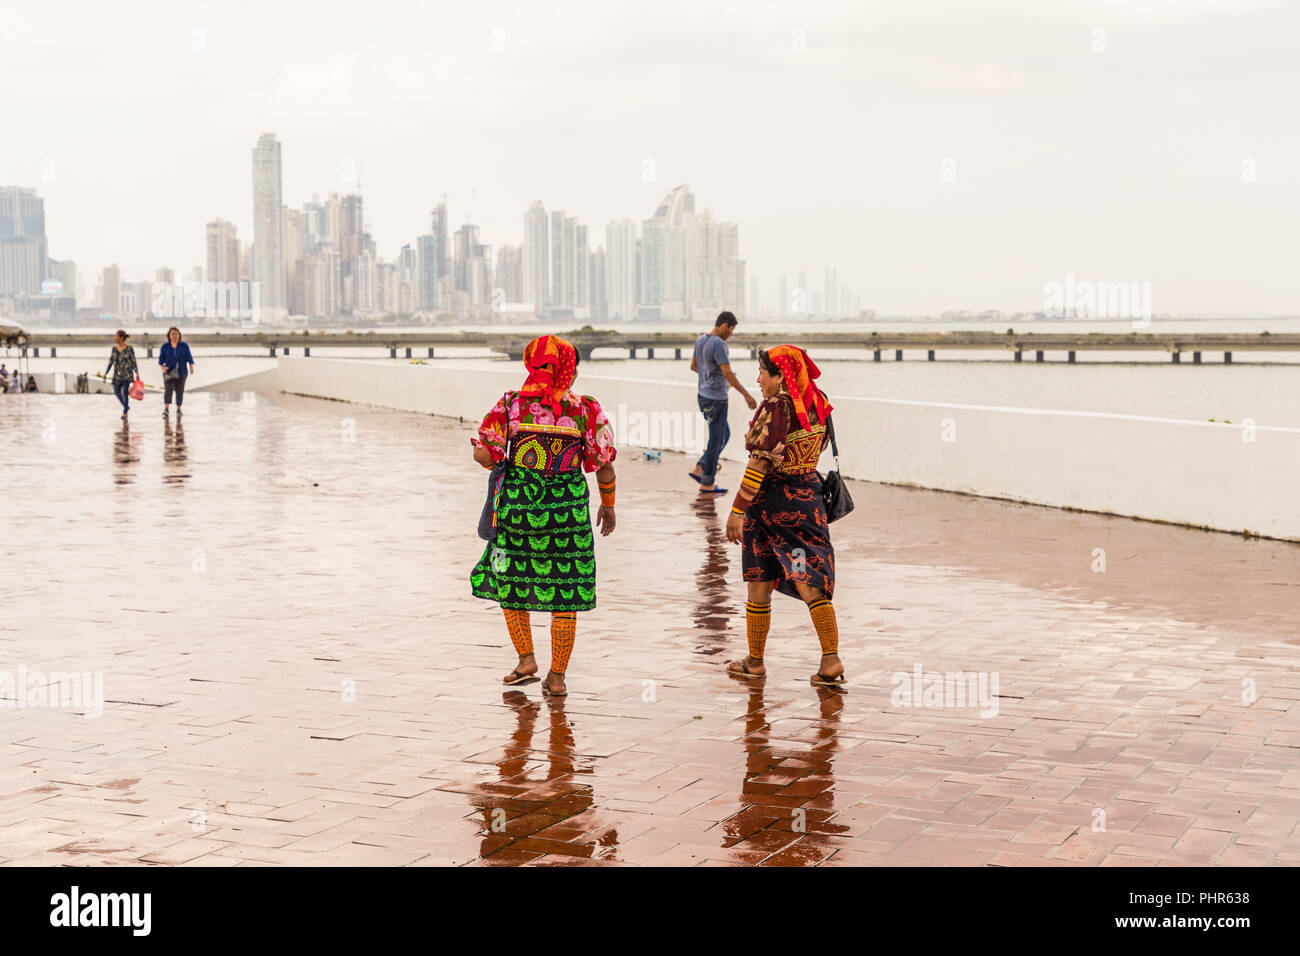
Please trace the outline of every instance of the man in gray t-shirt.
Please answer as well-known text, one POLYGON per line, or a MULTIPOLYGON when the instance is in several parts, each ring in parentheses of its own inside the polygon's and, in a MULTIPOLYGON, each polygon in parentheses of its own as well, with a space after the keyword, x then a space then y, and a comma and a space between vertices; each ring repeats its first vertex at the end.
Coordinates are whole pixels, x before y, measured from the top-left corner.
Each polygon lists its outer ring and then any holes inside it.
POLYGON ((734 387, 743 395, 749 408, 754 409, 757 403, 736 378, 731 368, 729 351, 726 342, 735 330, 737 320, 731 312, 725 311, 719 315, 714 328, 697 339, 690 367, 699 376, 698 395, 699 407, 708 425, 709 437, 705 452, 689 475, 700 484, 700 495, 718 495, 728 490, 716 487, 716 475, 719 456, 731 436, 727 421, 728 401, 728 387, 734 387))

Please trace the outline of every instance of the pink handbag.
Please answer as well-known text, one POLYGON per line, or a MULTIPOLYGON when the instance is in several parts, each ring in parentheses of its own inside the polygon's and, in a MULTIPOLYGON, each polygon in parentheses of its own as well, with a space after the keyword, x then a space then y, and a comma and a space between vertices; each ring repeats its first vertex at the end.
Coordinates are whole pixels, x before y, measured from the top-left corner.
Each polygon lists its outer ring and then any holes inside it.
POLYGON ((144 397, 144 384, 142 379, 137 378, 132 385, 129 392, 130 398, 140 400, 144 397))

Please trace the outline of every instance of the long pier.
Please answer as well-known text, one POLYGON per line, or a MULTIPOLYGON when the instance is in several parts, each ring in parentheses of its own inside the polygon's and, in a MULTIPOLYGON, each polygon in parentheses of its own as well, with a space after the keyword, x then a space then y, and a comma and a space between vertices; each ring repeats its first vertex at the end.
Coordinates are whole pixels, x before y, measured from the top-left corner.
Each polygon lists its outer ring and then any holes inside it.
MULTIPOLYGON (((1177 364, 1186 353, 1198 364, 1203 353, 1222 354, 1225 364, 1239 351, 1300 351, 1300 333, 1087 333, 1045 332, 1041 333, 947 332, 738 332, 727 343, 735 350, 746 350, 752 358, 757 350, 783 343, 797 345, 815 353, 838 349, 869 351, 876 362, 892 351, 894 360, 902 361, 904 351, 924 351, 931 362, 939 351, 1007 351, 1019 363, 1027 352, 1042 363, 1046 352, 1065 353, 1071 363, 1080 352, 1164 352, 1177 364)), ((208 350, 221 347, 267 349, 268 356, 289 355, 292 350, 309 356, 312 349, 345 348, 387 349, 393 358, 433 358, 437 349, 485 349, 518 359, 533 334, 516 332, 356 331, 254 329, 192 332, 185 337, 192 346, 208 350)), ((680 358, 689 357, 699 329, 680 332, 625 332, 590 330, 560 332, 590 361, 597 349, 623 353, 617 357, 680 358)), ((38 358, 43 348, 56 357, 58 348, 109 347, 111 334, 65 333, 41 330, 25 332, 25 346, 38 358)), ((166 341, 162 334, 132 333, 132 343, 150 355, 166 341)))

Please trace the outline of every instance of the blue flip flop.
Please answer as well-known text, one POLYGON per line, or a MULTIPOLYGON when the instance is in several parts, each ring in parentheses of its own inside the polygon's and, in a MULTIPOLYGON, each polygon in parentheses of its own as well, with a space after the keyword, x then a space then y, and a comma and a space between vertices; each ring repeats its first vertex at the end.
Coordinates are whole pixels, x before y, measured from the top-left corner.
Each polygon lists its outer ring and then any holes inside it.
POLYGON ((728 490, 724 488, 716 487, 712 489, 701 489, 699 493, 702 495, 718 495, 725 494, 728 490))
POLYGON ((702 484, 702 476, 697 475, 693 472, 687 472, 688 476, 690 477, 698 483, 702 484))

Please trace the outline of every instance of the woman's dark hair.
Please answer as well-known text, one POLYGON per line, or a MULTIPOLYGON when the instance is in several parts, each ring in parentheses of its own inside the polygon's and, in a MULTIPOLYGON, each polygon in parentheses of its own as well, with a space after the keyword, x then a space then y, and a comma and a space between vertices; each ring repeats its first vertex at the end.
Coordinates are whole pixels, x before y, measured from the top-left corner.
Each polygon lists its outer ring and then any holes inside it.
POLYGON ((579 364, 580 366, 581 358, 581 352, 575 348, 574 350, 574 354, 575 370, 579 364))
POLYGON ((116 330, 115 336, 125 340, 129 338, 129 334, 123 329, 116 330))
POLYGON ((175 331, 179 338, 183 338, 180 331, 178 327, 173 326, 169 328, 166 336, 169 342, 171 332, 175 331))
POLYGON ((769 375, 781 376, 780 370, 771 358, 766 350, 760 350, 757 352, 760 365, 769 375))

